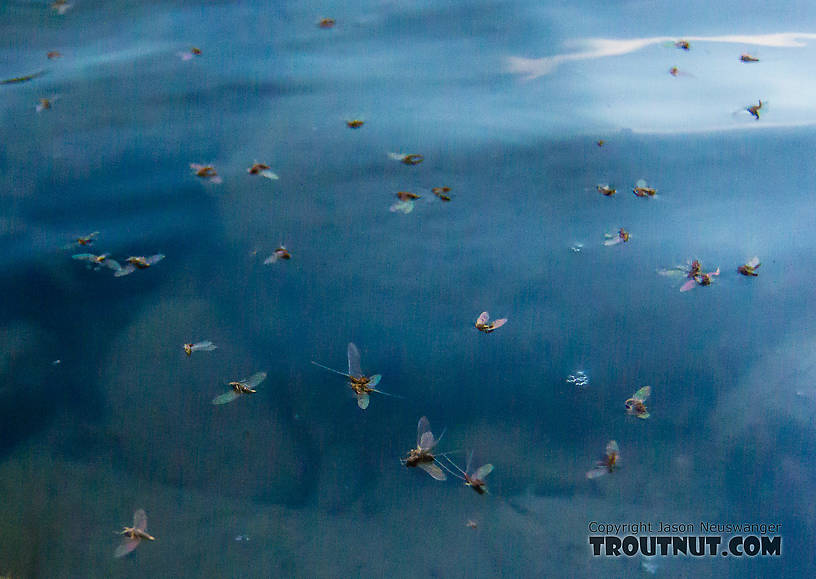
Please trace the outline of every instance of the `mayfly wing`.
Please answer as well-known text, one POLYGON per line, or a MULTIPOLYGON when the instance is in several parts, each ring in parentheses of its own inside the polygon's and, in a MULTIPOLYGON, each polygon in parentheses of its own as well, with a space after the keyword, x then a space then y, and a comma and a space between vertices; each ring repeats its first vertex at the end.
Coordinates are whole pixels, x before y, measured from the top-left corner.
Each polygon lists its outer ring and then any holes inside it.
POLYGON ((267 265, 270 264, 274 263, 278 261, 278 256, 275 252, 273 254, 266 258, 263 263, 267 265))
POLYGON ((165 255, 161 254, 155 254, 145 259, 145 263, 149 266, 154 264, 160 261, 165 258, 165 255))
POLYGON ((681 292, 685 292, 690 290, 694 288, 697 284, 697 283, 694 279, 690 279, 681 286, 680 290, 681 292))
POLYGON ((477 325, 484 325, 488 322, 489 318, 489 313, 485 311, 480 314, 477 319, 476 322, 477 325))
POLYGON ((204 341, 193 344, 191 347, 191 351, 214 351, 217 347, 210 341, 204 341))
POLYGON ((72 256, 72 259, 77 260, 92 262, 96 262, 97 256, 93 254, 89 253, 84 253, 80 254, 76 254, 72 256))
POLYGON ((640 179, 636 182, 635 187, 640 188, 646 188, 647 186, 647 182, 644 180, 646 179, 640 179))
POLYGON ((349 373, 350 376, 356 378, 362 377, 360 358, 360 353, 357 347, 354 343, 350 342, 347 349, 349 373))
POLYGON ((484 480, 484 478, 492 472, 493 468, 493 464, 485 464, 480 467, 473 473, 472 478, 480 480, 484 480))
POLYGON ((420 418, 418 423, 417 434, 417 444, 419 448, 423 448, 421 443, 425 434, 430 434, 430 425, 427 417, 424 416, 420 418))
POLYGON ((255 389, 267 376, 267 372, 259 372, 254 374, 250 377, 241 381, 244 384, 250 388, 255 389))
POLYGON ((422 435, 418 445, 420 449, 425 450, 431 450, 438 442, 429 430, 422 435))
POLYGON ((606 447, 606 457, 617 456, 619 453, 619 448, 617 442, 614 440, 609 441, 606 447))
POLYGON ((132 273, 137 269, 133 264, 128 264, 128 265, 119 269, 114 272, 114 277, 120 277, 128 275, 132 273))
POLYGON ((608 474, 608 468, 604 465, 599 465, 594 468, 586 473, 586 477, 589 479, 594 479, 602 476, 608 474))
POLYGON ((239 394, 233 390, 227 392, 218 396, 212 400, 212 404, 216 405, 220 405, 232 402, 237 398, 238 398, 239 394))
POLYGON ((438 465, 434 462, 421 462, 417 465, 425 471, 436 480, 443 481, 447 480, 447 476, 438 465))
POLYGON ((644 386, 637 391, 632 397, 638 401, 643 402, 649 397, 651 390, 650 386, 644 386))
POLYGON ((120 545, 116 549, 114 553, 114 558, 120 558, 128 554, 134 550, 142 540, 138 538, 134 538, 126 537, 120 545))
POLYGON ((364 410, 368 407, 370 400, 370 396, 366 393, 361 393, 356 395, 357 397, 357 401, 358 407, 364 410))
POLYGON ((494 320, 492 323, 492 329, 494 330, 502 326, 507 323, 508 320, 505 318, 500 318, 502 319, 494 320))
POLYGON ((760 261, 758 257, 759 256, 755 256, 749 260, 746 264, 749 268, 750 267, 754 268, 759 266, 760 265, 760 261))
POLYGON ((621 236, 617 235, 613 237, 608 234, 606 234, 607 239, 602 243, 606 246, 610 246, 618 244, 622 242, 621 236))
POLYGON ((116 273, 122 270, 122 268, 118 261, 109 258, 102 261, 102 265, 111 269, 116 273))
POLYGON ((134 528, 141 531, 147 531, 147 517, 145 511, 142 509, 138 509, 134 514, 134 528))
POLYGON ((376 375, 372 375, 369 379, 369 381, 367 384, 368 387, 373 389, 374 387, 378 385, 381 380, 382 376, 379 374, 374 374, 376 375))

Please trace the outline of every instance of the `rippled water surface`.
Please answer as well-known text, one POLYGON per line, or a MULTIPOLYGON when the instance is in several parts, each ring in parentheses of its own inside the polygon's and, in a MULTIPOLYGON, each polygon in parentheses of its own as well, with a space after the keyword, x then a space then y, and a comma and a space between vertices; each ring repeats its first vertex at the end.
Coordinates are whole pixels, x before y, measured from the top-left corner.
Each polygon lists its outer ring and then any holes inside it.
POLYGON ((103 2, 78 0, 61 15, 47 3, 15 1, 0 4, 0 79, 32 79, 0 85, 0 291, 0 573, 18 577, 459 577, 622 577, 644 572, 671 577, 810 576, 814 571, 816 361, 812 337, 814 125, 812 63, 816 55, 816 19, 807 1, 770 10, 765 3, 528 2, 103 2), (588 540, 592 523, 694 523, 757 523, 781 524, 782 557, 742 557, 593 557, 588 540), (416 443, 416 421, 424 415, 455 463, 494 464, 484 496, 453 478, 441 483, 399 461, 416 443), (358 408, 344 379, 310 364, 311 360, 345 372, 349 341, 360 348, 363 373, 383 375, 366 411, 358 408), (167 256, 147 269, 116 277, 114 268, 89 269, 72 254, 106 253, 123 265, 129 256, 167 256), (153 536, 125 558, 113 559, 119 530, 143 507, 153 536), (710 286, 678 291, 686 279, 656 273, 695 259, 716 276, 710 286), (210 403, 235 380, 267 372, 256 393, 219 406, 210 403), (620 445, 619 469, 595 480, 586 477, 612 439, 620 445), (623 402, 643 385, 651 385, 648 421, 627 416, 623 402), (473 322, 485 310, 508 323, 490 334, 477 331, 473 322), (401 190, 420 195, 409 212, 389 211, 401 190), (186 356, 181 344, 211 339, 218 349, 186 356), (640 178, 658 190, 655 198, 638 198, 630 192, 640 178), (222 183, 197 177, 189 164, 212 165, 222 183), (758 277, 740 276, 736 267, 758 255, 758 277), (255 162, 268 164, 277 180, 246 172, 255 162), (603 245, 622 227, 631 235, 626 243, 603 245), (423 155, 416 166, 398 162, 393 154, 423 155), (292 259, 263 262, 283 245, 292 259), (433 187, 450 187, 449 203, 435 197, 433 187), (70 242, 99 231, 91 246, 70 242), (618 190, 611 198, 596 192, 604 183, 618 190), (757 120, 746 110, 762 101, 757 120))

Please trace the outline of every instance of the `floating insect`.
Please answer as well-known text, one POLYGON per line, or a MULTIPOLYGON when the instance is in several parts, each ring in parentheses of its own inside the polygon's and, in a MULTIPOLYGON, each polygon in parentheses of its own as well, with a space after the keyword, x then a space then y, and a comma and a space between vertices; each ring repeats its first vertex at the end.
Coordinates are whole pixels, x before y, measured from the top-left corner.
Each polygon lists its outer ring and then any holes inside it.
POLYGON ((604 234, 605 240, 603 245, 608 246, 616 245, 620 243, 628 242, 630 238, 630 234, 625 229, 621 227, 618 232, 614 234, 608 233, 604 234))
POLYGON ((369 393, 374 392, 393 397, 400 398, 398 396, 384 392, 375 388, 382 378, 381 374, 375 374, 371 376, 363 375, 361 371, 360 353, 356 345, 350 342, 347 347, 348 367, 349 369, 348 373, 341 372, 328 367, 313 361, 311 363, 319 367, 337 374, 344 376, 349 379, 348 384, 355 394, 359 408, 366 409, 369 404, 369 393))
POLYGON ((357 118, 353 119, 346 120, 346 124, 348 128, 355 129, 361 128, 364 125, 365 121, 357 118))
POLYGON ((183 348, 187 356, 191 356, 192 352, 201 351, 214 351, 217 347, 210 341, 202 341, 195 343, 187 343, 183 344, 183 348))
POLYGON ((124 527, 123 530, 117 533, 124 536, 123 542, 117 547, 114 553, 115 558, 123 557, 133 551, 140 543, 143 540, 155 541, 155 538, 146 532, 147 526, 147 518, 144 509, 137 509, 134 514, 133 527, 124 527))
POLYGON ((690 290, 697 286, 709 286, 712 282, 712 277, 720 275, 720 269, 718 268, 712 272, 703 273, 700 269, 699 262, 697 264, 696 273, 689 272, 692 277, 682 285, 680 289, 681 292, 685 292, 690 290))
POLYGON ((756 256, 749 260, 746 264, 739 266, 737 269, 740 274, 747 276, 753 276, 755 277, 759 275, 755 270, 761 265, 758 257, 756 256))
POLYGON ((470 487, 478 494, 482 495, 488 492, 483 479, 493 471, 493 464, 487 464, 483 465, 471 473, 470 469, 473 455, 472 450, 467 461, 465 470, 463 470, 454 462, 445 455, 446 460, 457 470, 462 474, 465 485, 470 487))
POLYGON ((681 70, 676 66, 674 66, 669 69, 669 74, 676 78, 679 77, 693 77, 695 76, 691 74, 681 70))
POLYGON ((485 333, 490 333, 494 331, 505 324, 508 320, 505 318, 498 319, 491 322, 489 320, 489 313, 485 311, 479 315, 475 323, 476 329, 485 333))
POLYGON ((657 274, 665 276, 681 276, 691 279, 700 274, 701 272, 701 265, 699 260, 695 260, 688 262, 684 265, 679 265, 669 268, 657 269, 657 274))
POLYGON ((55 0, 51 5, 52 10, 54 10, 57 14, 62 15, 66 14, 68 10, 69 10, 73 7, 73 3, 68 3, 67 0, 55 0))
POLYGON ((642 419, 647 419, 650 415, 644 403, 649 396, 651 392, 650 386, 644 386, 635 393, 630 398, 626 400, 625 405, 627 414, 635 416, 642 419))
POLYGON ((275 173, 271 171, 271 167, 269 165, 255 162, 247 171, 250 175, 260 175, 271 180, 278 180, 279 178, 275 173))
POLYGON ((0 85, 11 84, 17 84, 27 82, 44 75, 46 71, 39 71, 29 75, 27 75, 0 80, 0 85))
POLYGON ((432 451, 441 439, 435 439, 431 431, 428 419, 424 416, 419 419, 417 430, 417 447, 409 450, 405 458, 400 459, 402 463, 407 467, 418 467, 422 469, 435 479, 440 481, 444 481, 448 478, 441 468, 437 460, 432 451))
POLYGON ((223 182, 222 178, 217 173, 213 165, 205 165, 194 163, 189 164, 195 175, 203 179, 205 179, 214 184, 219 184, 223 182))
POLYGON ((605 145, 605 141, 603 140, 599 140, 595 142, 598 147, 602 147, 605 145))
POLYGON ((690 49, 690 45, 688 41, 680 39, 681 40, 676 41, 673 43, 674 47, 675 47, 682 50, 689 51, 690 49))
POLYGON ((73 255, 71 259, 88 262, 88 267, 98 271, 102 267, 106 267, 113 270, 114 272, 118 272, 122 270, 121 265, 115 260, 109 258, 109 253, 98 255, 87 253, 73 255))
POLYGON ((407 214, 413 211, 415 205, 414 201, 420 198, 420 196, 410 192, 401 191, 396 194, 398 201, 389 207, 389 211, 394 212, 402 212, 407 214))
POLYGON ((474 521, 470 519, 464 524, 469 528, 474 529, 478 528, 478 524, 474 521))
POLYGON ((638 180, 633 188, 633 192, 636 196, 641 197, 654 197, 657 191, 655 188, 648 187, 645 180, 642 179, 638 180))
POLYGON ((574 253, 581 253, 584 247, 583 243, 577 242, 575 243, 569 247, 570 251, 574 253))
POLYGON ((447 202, 451 201, 451 197, 447 194, 451 191, 450 187, 442 186, 444 187, 433 187, 431 190, 432 193, 443 202, 447 202))
POLYGON ((583 370, 579 370, 574 373, 569 375, 566 379, 566 382, 581 387, 587 386, 589 383, 589 377, 583 370))
POLYGON ((424 157, 419 154, 410 154, 392 153, 387 154, 391 159, 399 161, 407 165, 417 165, 424 161, 424 157))
POLYGON ((596 188, 599 193, 605 196, 610 197, 616 194, 616 189, 611 187, 607 185, 597 185, 596 188))
POLYGON ((285 247, 282 245, 274 250, 273 254, 268 257, 264 260, 264 264, 268 265, 276 262, 279 260, 287 260, 291 259, 291 255, 285 247))
POLYGON ((231 390, 214 398, 211 404, 218 405, 222 405, 233 401, 240 396, 246 394, 252 394, 256 393, 256 388, 267 376, 267 372, 257 372, 250 377, 242 380, 227 383, 231 390))
POLYGON ((614 439, 607 443, 604 456, 602 460, 598 462, 594 468, 586 473, 586 478, 593 479, 613 472, 619 461, 619 448, 617 443, 614 439))
POLYGON ((140 256, 134 256, 128 257, 125 261, 129 264, 114 273, 114 276, 119 277, 128 275, 139 269, 146 269, 165 258, 164 254, 156 254, 148 257, 140 256))
POLYGON ((56 51, 48 51, 46 57, 50 60, 52 60, 60 58, 63 56, 60 52, 56 51))
POLYGON ((752 63, 759 62, 759 58, 753 56, 747 53, 742 53, 739 60, 742 62, 747 63, 752 63))
POLYGON ((182 61, 187 61, 191 60, 195 57, 199 56, 203 53, 199 48, 195 47, 191 47, 189 50, 185 51, 178 52, 176 53, 182 61))
POLYGON ((321 18, 318 22, 318 27, 325 29, 329 29, 335 27, 336 21, 332 18, 330 18, 321 18))
POLYGON ((38 103, 35 107, 36 112, 39 113, 45 110, 50 110, 53 102, 57 98, 40 98, 38 103))
POLYGON ((95 231, 87 235, 78 237, 72 242, 64 246, 63 245, 63 249, 68 249, 77 246, 81 246, 83 247, 92 245, 99 234, 99 231, 95 231))
POLYGON ((749 113, 758 121, 760 117, 760 113, 759 112, 763 105, 762 101, 759 100, 757 105, 752 105, 744 109, 749 113))

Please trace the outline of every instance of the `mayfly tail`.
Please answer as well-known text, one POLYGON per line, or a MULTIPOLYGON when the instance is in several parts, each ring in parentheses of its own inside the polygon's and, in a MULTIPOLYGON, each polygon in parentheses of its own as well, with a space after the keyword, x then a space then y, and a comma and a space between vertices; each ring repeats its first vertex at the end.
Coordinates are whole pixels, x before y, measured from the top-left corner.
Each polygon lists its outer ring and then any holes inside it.
POLYGON ((314 361, 311 361, 312 364, 329 371, 340 375, 345 377, 349 377, 349 375, 345 373, 340 372, 331 368, 325 366, 314 361))

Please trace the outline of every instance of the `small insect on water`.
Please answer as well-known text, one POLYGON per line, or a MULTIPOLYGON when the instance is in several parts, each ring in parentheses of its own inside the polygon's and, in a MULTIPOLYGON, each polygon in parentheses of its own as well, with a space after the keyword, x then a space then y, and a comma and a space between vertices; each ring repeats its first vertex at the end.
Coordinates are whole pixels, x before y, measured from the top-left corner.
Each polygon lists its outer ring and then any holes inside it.
POLYGON ((349 371, 346 373, 333 369, 311 360, 311 364, 345 377, 349 379, 348 385, 349 385, 357 399, 358 407, 364 410, 369 406, 369 394, 373 392, 397 398, 402 397, 379 390, 375 388, 379 383, 382 377, 379 373, 369 376, 364 375, 361 371, 360 353, 356 345, 350 342, 347 348, 348 367, 349 371))
POLYGON ((494 331, 505 324, 508 320, 505 318, 498 319, 493 321, 489 321, 489 313, 485 311, 479 315, 475 323, 476 329, 485 333, 490 333, 494 331))
POLYGON ((418 165, 424 161, 424 157, 419 154, 388 153, 388 157, 392 159, 401 162, 406 165, 418 165))
POLYGON ((319 20, 317 24, 319 28, 325 29, 329 29, 335 27, 336 21, 332 18, 324 17, 319 20))
POLYGON ((67 249, 79 246, 83 247, 92 245, 99 234, 99 231, 95 231, 85 236, 80 236, 76 238, 70 243, 63 246, 63 249, 67 249))
POLYGON ((67 2, 67 0, 55 0, 51 5, 51 9, 60 15, 64 15, 73 7, 72 3, 67 2))
POLYGON ((758 274, 755 270, 761 265, 758 257, 756 255, 743 265, 742 265, 737 268, 738 272, 743 275, 756 277, 758 274))
POLYGON ((122 531, 115 533, 124 536, 123 542, 117 547, 114 553, 115 558, 123 557, 133 551, 140 543, 143 540, 155 541, 155 538, 146 532, 147 526, 147 518, 144 509, 137 509, 134 514, 133 527, 124 527, 122 531))
POLYGON ((616 194, 616 189, 611 187, 607 185, 597 185, 596 188, 599 193, 605 196, 610 197, 616 194))
POLYGON ((237 381, 229 382, 228 385, 231 390, 214 398, 211 403, 214 405, 221 405, 232 402, 240 396, 246 394, 252 394, 256 393, 256 388, 267 376, 267 372, 258 372, 247 378, 237 381))
POLYGON ((120 277, 128 275, 137 270, 141 270, 146 269, 165 258, 164 254, 155 254, 149 257, 139 256, 131 256, 126 259, 127 265, 118 270, 114 274, 115 277, 120 277))
POLYGON ((443 202, 447 202, 451 201, 451 197, 447 194, 451 191, 450 187, 442 186, 444 187, 433 187, 431 190, 432 193, 443 202))
POLYGON ((614 439, 607 443, 604 456, 601 461, 598 462, 594 468, 586 473, 586 477, 589 479, 593 479, 613 472, 617 466, 619 461, 619 448, 617 443, 614 439))
POLYGON ((281 244, 278 248, 276 248, 272 255, 268 256, 264 261, 264 264, 268 265, 276 262, 279 260, 291 260, 291 255, 287 249, 281 244))
POLYGON ((188 61, 198 56, 201 56, 202 52, 198 47, 192 47, 188 50, 175 53, 184 61, 188 61))
POLYGON ((646 399, 650 396, 651 390, 650 386, 644 386, 635 393, 630 398, 626 400, 625 405, 627 414, 635 416, 641 419, 647 419, 650 415, 644 403, 646 399))
POLYGON ((628 242, 630 238, 630 233, 621 227, 616 234, 608 233, 604 234, 605 240, 603 244, 606 246, 610 246, 628 242))
POLYGON ((699 261, 695 260, 692 264, 692 268, 688 274, 690 278, 681 286, 680 291, 685 292, 689 291, 697 286, 707 286, 712 284, 712 277, 720 275, 720 270, 718 267, 715 271, 703 273, 699 261))
POLYGON ((398 201, 389 207, 389 211, 394 212, 402 212, 406 214, 411 213, 415 206, 415 200, 420 198, 422 196, 409 192, 401 191, 396 194, 398 201))
POLYGON ((198 177, 206 180, 213 184, 220 184, 224 181, 217 173, 217 172, 213 165, 206 164, 190 163, 189 166, 195 175, 198 177))
POLYGON ((646 181, 642 179, 639 179, 633 188, 633 194, 639 197, 654 197, 657 191, 656 188, 648 187, 646 181))
POLYGON ((189 358, 193 352, 200 351, 214 351, 217 347, 210 341, 202 341, 195 343, 187 343, 183 344, 183 348, 185 353, 189 358))
POLYGON ((417 430, 417 444, 416 448, 410 449, 405 458, 400 459, 401 463, 407 467, 418 467, 425 471, 433 478, 440 481, 445 481, 447 477, 433 453, 434 448, 442 437, 435 439, 431 431, 428 418, 424 416, 419 419, 417 430))
POLYGON ((493 471, 493 464, 485 464, 474 471, 471 471, 471 466, 473 455, 473 451, 471 451, 468 458, 464 471, 453 461, 449 457, 445 456, 445 458, 455 469, 461 473, 461 478, 465 484, 471 488, 478 494, 482 495, 488 492, 483 479, 493 471))
POLYGON ((759 111, 763 106, 762 100, 758 100, 758 104, 749 106, 745 110, 750 114, 758 121, 760 117, 759 111))
POLYGON ((747 53, 742 53, 739 60, 744 63, 752 63, 759 62, 759 58, 753 56, 747 53))
POLYGON ((356 118, 352 119, 346 120, 346 124, 348 128, 354 129, 358 129, 362 127, 366 121, 356 118))
POLYGON ((271 167, 267 164, 255 162, 251 167, 247 169, 247 172, 252 175, 259 175, 271 180, 278 180, 279 178, 275 173, 271 171, 271 167))
POLYGON ((109 258, 109 253, 98 255, 86 253, 72 255, 72 259, 80 261, 84 261, 88 263, 87 267, 92 269, 95 271, 103 267, 107 267, 115 272, 120 272, 122 269, 120 264, 115 260, 109 258))

